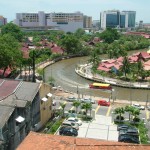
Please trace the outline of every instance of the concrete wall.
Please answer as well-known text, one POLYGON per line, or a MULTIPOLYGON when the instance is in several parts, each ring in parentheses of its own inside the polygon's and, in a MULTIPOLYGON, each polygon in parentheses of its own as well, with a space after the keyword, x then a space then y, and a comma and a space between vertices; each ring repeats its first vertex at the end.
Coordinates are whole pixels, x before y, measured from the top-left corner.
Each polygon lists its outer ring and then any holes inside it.
POLYGON ((51 87, 47 84, 42 84, 40 87, 40 100, 41 98, 40 105, 40 111, 41 119, 40 124, 41 126, 45 125, 45 124, 52 116, 52 97, 47 96, 48 93, 51 93, 51 87), (45 101, 42 101, 42 97, 43 99, 45 97, 49 100, 45 101))

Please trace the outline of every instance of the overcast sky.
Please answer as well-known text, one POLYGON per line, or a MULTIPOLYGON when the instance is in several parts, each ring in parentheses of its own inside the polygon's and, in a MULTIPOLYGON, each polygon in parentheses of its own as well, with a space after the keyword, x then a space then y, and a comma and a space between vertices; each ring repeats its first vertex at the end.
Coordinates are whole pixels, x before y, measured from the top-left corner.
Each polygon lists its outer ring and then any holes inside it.
POLYGON ((100 12, 105 10, 109 10, 116 9, 121 11, 124 10, 132 10, 136 11, 136 21, 139 22, 139 20, 143 20, 145 24, 146 23, 150 23, 150 0, 52 0, 4 0, 0 0, 0 15, 4 16, 4 17, 8 18, 8 22, 14 20, 16 15, 16 13, 29 12, 34 12, 43 11, 48 13, 53 12, 68 12, 70 13, 79 11, 83 13, 84 13, 84 15, 92 16, 93 20, 99 20, 100 12))

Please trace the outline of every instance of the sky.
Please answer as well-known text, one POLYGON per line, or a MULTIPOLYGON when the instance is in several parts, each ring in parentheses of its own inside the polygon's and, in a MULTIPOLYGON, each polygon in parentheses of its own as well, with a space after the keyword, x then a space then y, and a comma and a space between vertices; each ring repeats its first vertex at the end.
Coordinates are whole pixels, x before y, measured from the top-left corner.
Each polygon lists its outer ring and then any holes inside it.
POLYGON ((26 12, 32 13, 36 13, 39 11, 43 11, 46 13, 56 12, 60 12, 71 13, 79 11, 83 13, 84 15, 91 16, 93 20, 99 20, 101 11, 110 10, 115 10, 113 9, 122 11, 125 10, 131 10, 136 11, 136 22, 138 22, 143 19, 144 23, 150 23, 150 0, 0 0, 0 15, 5 16, 3 17, 7 18, 8 22, 13 21, 16 17, 16 13, 28 13, 26 12))

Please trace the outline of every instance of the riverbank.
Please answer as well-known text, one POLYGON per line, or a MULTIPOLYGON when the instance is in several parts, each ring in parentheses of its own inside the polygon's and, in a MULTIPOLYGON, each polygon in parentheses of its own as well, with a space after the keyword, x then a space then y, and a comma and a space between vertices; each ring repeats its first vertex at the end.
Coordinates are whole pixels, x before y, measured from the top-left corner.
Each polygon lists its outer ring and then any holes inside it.
POLYGON ((116 86, 127 88, 142 89, 150 89, 150 83, 148 82, 129 82, 116 79, 102 76, 97 74, 93 75, 91 72, 91 65, 89 64, 81 64, 83 65, 78 65, 75 69, 75 71, 76 73, 84 78, 85 78, 89 80, 99 82, 111 84, 111 85, 116 86))

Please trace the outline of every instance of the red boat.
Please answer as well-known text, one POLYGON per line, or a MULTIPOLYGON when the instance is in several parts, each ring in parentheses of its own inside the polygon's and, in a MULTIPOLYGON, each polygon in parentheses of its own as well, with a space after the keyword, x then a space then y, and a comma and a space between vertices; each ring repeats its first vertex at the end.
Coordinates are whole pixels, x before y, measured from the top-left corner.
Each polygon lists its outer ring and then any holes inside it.
POLYGON ((89 85, 90 88, 99 89, 101 89, 112 90, 112 86, 111 88, 110 84, 97 83, 93 83, 89 85))

